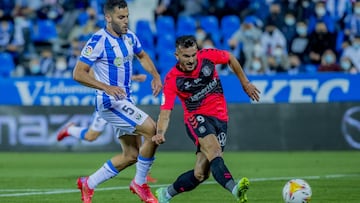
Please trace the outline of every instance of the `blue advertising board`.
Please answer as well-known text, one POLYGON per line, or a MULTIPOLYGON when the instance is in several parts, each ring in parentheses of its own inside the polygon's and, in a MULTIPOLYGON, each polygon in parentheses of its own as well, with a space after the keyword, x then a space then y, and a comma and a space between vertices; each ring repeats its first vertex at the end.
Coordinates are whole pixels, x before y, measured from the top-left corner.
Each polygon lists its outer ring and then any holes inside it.
MULTIPOLYGON (((261 99, 260 103, 311 103, 360 101, 360 74, 355 75, 334 73, 324 73, 320 74, 302 74, 293 76, 282 74, 270 76, 249 76, 249 78, 258 88, 261 92, 261 99)), ((85 106, 94 104, 94 89, 83 86, 71 79, 66 79, 35 77, 30 77, 26 78, 22 78, 0 79, 1 92, 0 99, 0 105, 45 106, 71 106, 78 105, 85 106)), ((227 76, 221 76, 221 78, 226 98, 229 103, 249 103, 251 102, 242 89, 240 82, 234 74, 227 76)), ((134 82, 132 88, 134 100, 139 104, 160 104, 160 96, 153 98, 149 79, 142 83, 134 82)))

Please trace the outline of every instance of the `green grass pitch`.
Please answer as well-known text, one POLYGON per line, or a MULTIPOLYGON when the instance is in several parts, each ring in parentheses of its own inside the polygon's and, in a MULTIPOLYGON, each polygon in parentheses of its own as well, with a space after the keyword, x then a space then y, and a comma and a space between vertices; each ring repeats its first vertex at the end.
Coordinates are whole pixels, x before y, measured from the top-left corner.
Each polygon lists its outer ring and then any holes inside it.
MULTIPOLYGON (((330 152, 225 152, 225 161, 236 180, 243 176, 247 176, 251 183, 248 193, 249 203, 282 203, 282 188, 289 178, 302 178, 308 181, 312 188, 313 193, 312 202, 317 203, 360 203, 360 151, 332 151, 330 152)), ((78 176, 89 175, 97 169, 115 153, 15 153, 1 152, 0 157, 0 203, 72 203, 81 202, 80 193, 76 188, 75 182, 78 176)), ((158 183, 151 184, 153 192, 157 188, 173 182, 179 174, 192 168, 195 157, 193 152, 165 152, 159 151, 156 157, 156 161, 152 168, 152 176, 158 179, 158 183)), ((95 192, 92 203, 140 203, 139 199, 129 191, 128 186, 135 172, 135 165, 123 171, 116 177, 100 185, 95 192)), ((217 184, 212 177, 192 192, 182 194, 173 198, 172 203, 230 203, 235 201, 230 193, 217 184)))

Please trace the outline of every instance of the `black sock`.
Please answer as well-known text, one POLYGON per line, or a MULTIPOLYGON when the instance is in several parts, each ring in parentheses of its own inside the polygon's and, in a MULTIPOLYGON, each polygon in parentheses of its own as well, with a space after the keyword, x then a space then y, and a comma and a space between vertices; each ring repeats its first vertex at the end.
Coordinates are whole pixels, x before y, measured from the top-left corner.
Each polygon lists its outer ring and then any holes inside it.
POLYGON ((226 189, 232 192, 232 191, 236 184, 235 183, 231 174, 226 166, 225 167, 224 161, 222 157, 217 157, 211 161, 210 164, 210 169, 215 180, 226 189))
POLYGON ((168 188, 168 193, 173 197, 178 194, 183 192, 190 191, 197 187, 200 183, 200 181, 194 177, 194 170, 189 170, 191 171, 186 172, 179 176, 175 182, 171 185, 168 188))

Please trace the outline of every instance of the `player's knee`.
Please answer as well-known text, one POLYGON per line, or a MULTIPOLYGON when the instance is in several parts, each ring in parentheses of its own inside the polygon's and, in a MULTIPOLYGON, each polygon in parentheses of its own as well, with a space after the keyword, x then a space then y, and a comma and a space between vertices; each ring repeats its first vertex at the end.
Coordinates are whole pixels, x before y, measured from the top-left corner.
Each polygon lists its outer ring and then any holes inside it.
POLYGON ((130 165, 135 164, 137 162, 137 158, 138 154, 132 154, 126 157, 127 161, 130 165))

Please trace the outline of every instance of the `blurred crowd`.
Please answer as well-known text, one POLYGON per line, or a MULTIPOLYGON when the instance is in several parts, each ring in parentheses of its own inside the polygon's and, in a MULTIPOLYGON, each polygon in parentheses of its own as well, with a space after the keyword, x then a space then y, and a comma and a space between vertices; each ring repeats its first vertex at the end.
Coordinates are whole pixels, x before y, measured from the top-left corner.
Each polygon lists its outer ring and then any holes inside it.
MULTIPOLYGON (((145 49, 153 59, 160 73, 164 73, 175 61, 173 54, 176 36, 184 34, 194 34, 202 48, 208 48, 215 47, 231 51, 238 59, 246 72, 255 75, 284 73, 289 74, 327 72, 344 72, 353 74, 360 73, 360 1, 350 0, 158 0, 154 13, 154 19, 143 19, 138 21, 134 29, 145 49)), ((44 76, 53 77, 71 77, 73 68, 84 44, 95 31, 105 26, 105 21, 102 12, 102 6, 105 0, 0 0, 0 60, 2 64, 0 68, 0 77, 44 76)), ((226 66, 218 66, 220 74, 231 74, 226 66)), ((135 67, 140 66, 135 62, 135 67)))

